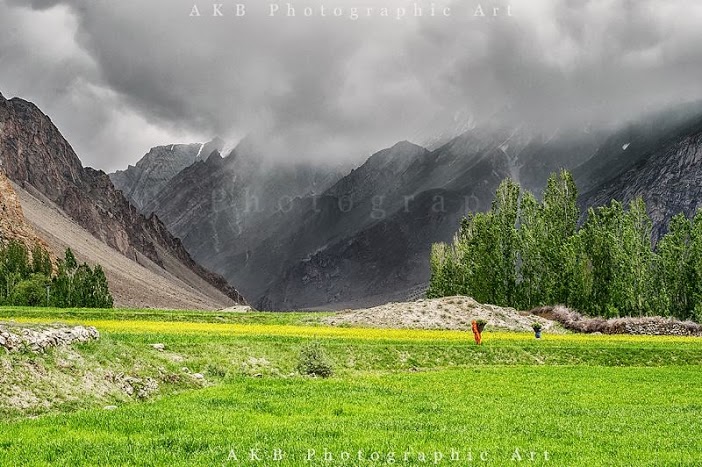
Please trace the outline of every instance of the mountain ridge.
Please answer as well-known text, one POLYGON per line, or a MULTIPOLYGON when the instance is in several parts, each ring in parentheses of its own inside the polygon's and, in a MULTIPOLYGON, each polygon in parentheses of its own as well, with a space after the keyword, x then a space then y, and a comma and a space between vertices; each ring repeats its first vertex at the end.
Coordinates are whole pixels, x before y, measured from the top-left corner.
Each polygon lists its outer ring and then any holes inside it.
POLYGON ((104 172, 83 166, 72 148, 52 122, 35 104, 19 98, 7 100, 3 96, 0 100, 0 162, 8 177, 21 188, 45 198, 56 205, 69 217, 96 237, 128 258, 137 258, 140 253, 161 268, 177 261, 223 293, 233 304, 246 302, 240 293, 223 278, 208 271, 195 262, 179 240, 171 234, 157 216, 145 217, 117 190, 104 172))
MULTIPOLYGON (((228 155, 207 166, 198 161, 171 179, 146 210, 156 212, 177 234, 197 259, 241 286, 254 303, 261 309, 335 308, 356 303, 368 306, 387 300, 403 299, 402 293, 415 294, 429 279, 428 253, 432 243, 451 240, 463 214, 488 209, 497 186, 503 178, 512 178, 539 197, 549 174, 562 168, 574 171, 581 192, 580 203, 583 208, 605 202, 607 197, 628 198, 630 193, 609 186, 637 183, 617 178, 634 168, 658 159, 657 172, 668 173, 668 181, 681 179, 680 174, 666 167, 665 144, 673 144, 695 127, 694 117, 702 114, 694 106, 646 116, 614 129, 556 129, 547 133, 535 132, 527 125, 511 128, 474 126, 431 151, 404 140, 370 155, 364 163, 339 176, 322 190, 298 190, 289 197, 289 210, 275 209, 276 196, 286 193, 279 187, 290 181, 291 173, 268 167, 250 142, 244 141, 228 155), (263 212, 248 213, 250 201, 262 192, 270 197, 255 200, 263 212)), ((651 207, 656 226, 662 225, 674 208, 690 211, 698 204, 689 198, 675 205, 651 207)), ((657 181, 649 176, 638 192, 655 191, 648 186, 657 181)), ((669 189, 665 196, 675 200, 681 198, 669 189)))

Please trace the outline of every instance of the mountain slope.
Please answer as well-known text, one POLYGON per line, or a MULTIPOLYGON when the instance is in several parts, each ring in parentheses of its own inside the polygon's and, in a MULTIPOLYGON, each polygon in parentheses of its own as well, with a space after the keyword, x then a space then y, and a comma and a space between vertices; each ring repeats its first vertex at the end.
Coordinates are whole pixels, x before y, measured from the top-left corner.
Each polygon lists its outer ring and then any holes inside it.
POLYGON ((54 204, 41 196, 35 196, 15 184, 15 190, 23 208, 28 225, 46 242, 50 250, 58 256, 62 256, 66 248, 70 247, 79 261, 94 264, 101 264, 106 275, 116 307, 175 309, 219 309, 230 305, 233 301, 223 293, 163 251, 159 251, 163 263, 167 264, 165 269, 138 252, 132 257, 127 257, 98 239, 90 232, 79 225, 54 204))
POLYGON ((428 253, 433 242, 451 240, 462 215, 469 211, 486 209, 500 180, 513 176, 528 188, 542 187, 549 172, 564 166, 571 167, 595 154, 601 135, 555 132, 547 138, 523 128, 473 128, 432 151, 405 141, 373 154, 363 165, 343 175, 329 168, 289 164, 272 164, 245 140, 225 159, 216 154, 207 161, 198 161, 171 178, 143 212, 155 212, 198 261, 237 284, 247 297, 260 308, 279 309, 373 305, 389 299, 406 299, 429 280, 428 253), (568 155, 563 161, 557 156, 566 150, 568 155))
POLYGON ((177 144, 154 147, 141 159, 134 166, 130 166, 125 170, 109 174, 111 180, 116 188, 121 191, 131 204, 141 210, 154 199, 167 183, 182 170, 199 160, 206 160, 214 151, 220 151, 225 143, 220 139, 216 139, 207 143, 185 144, 177 144))
POLYGON ((684 112, 681 118, 666 118, 666 125, 658 124, 657 120, 627 129, 612 136, 594 158, 576 171, 592 182, 581 196, 581 205, 587 207, 605 204, 614 198, 626 204, 637 197, 643 197, 654 224, 654 240, 665 232, 665 227, 670 219, 681 212, 691 217, 702 205, 702 108, 696 113, 684 112))
POLYGON ((7 177, 4 172, 0 170, 0 244, 5 245, 10 241, 18 241, 26 246, 31 255, 32 249, 38 244, 46 250, 48 250, 48 246, 44 240, 38 236, 35 230, 27 221, 18 195, 11 182, 7 177))
POLYGON ((234 284, 248 297, 261 292, 275 276, 279 263, 285 259, 283 252, 277 250, 274 241, 262 256, 254 258, 250 254, 268 240, 283 236, 295 227, 290 221, 303 211, 302 206, 309 197, 322 192, 343 175, 334 165, 302 163, 274 163, 259 154, 244 140, 225 158, 216 153, 206 161, 198 161, 175 176, 146 208, 144 212, 155 212, 182 241, 194 258, 207 267, 223 275, 234 284))
POLYGON ((48 117, 33 104, 18 98, 7 100, 0 95, 0 162, 8 177, 31 195, 54 204, 70 218, 95 237, 128 258, 144 257, 196 288, 200 285, 186 270, 214 287, 227 297, 227 304, 243 302, 243 297, 221 277, 209 272, 194 261, 178 239, 172 236, 163 223, 155 216, 146 217, 140 214, 113 185, 105 172, 83 167, 73 150, 48 117))
POLYGON ((287 249, 294 251, 312 251, 304 257, 289 255, 286 269, 270 285, 258 303, 259 307, 277 309, 376 305, 394 299, 404 299, 429 280, 428 255, 432 242, 449 240, 454 234, 461 217, 469 209, 485 209, 489 205, 492 193, 502 179, 510 175, 510 164, 507 155, 490 144, 467 134, 432 152, 405 142, 375 154, 364 164, 323 194, 321 203, 329 212, 322 211, 321 216, 303 225, 290 239, 305 239, 308 244, 292 241, 287 249), (340 209, 346 198, 354 201, 352 208, 345 212, 340 209), (380 167, 394 168, 384 175, 380 167), (311 238, 319 240, 316 245, 308 243, 311 238))

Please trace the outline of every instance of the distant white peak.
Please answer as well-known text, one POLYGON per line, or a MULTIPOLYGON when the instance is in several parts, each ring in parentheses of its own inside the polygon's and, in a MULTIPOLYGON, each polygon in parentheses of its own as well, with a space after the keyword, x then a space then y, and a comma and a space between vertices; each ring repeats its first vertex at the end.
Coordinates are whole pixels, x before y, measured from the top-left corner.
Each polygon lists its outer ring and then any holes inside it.
POLYGON ((202 152, 205 145, 205 143, 201 143, 199 150, 196 156, 196 158, 200 158, 202 152))
POLYGON ((623 145, 622 148, 623 150, 627 150, 630 145, 630 143, 627 143, 623 145))
POLYGON ((175 144, 172 144, 170 148, 170 151, 173 151, 175 146, 175 144))

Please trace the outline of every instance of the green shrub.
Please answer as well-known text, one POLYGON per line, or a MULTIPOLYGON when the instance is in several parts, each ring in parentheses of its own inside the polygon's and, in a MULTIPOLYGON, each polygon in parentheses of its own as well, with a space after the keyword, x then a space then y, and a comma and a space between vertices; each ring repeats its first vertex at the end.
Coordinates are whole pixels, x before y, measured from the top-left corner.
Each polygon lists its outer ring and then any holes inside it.
POLYGON ((113 308, 113 301, 105 274, 100 265, 96 265, 94 269, 86 264, 79 265, 71 249, 66 249, 64 259, 59 259, 54 271, 50 253, 37 243, 32 250, 31 259, 27 247, 21 242, 13 240, 4 245, 0 244, 0 304, 23 306, 86 307, 97 308, 113 308))
POLYGON ((11 305, 22 306, 39 306, 46 305, 46 287, 48 283, 48 278, 40 274, 33 274, 29 279, 23 280, 16 285, 12 291, 9 301, 11 305))
POLYGON ((702 323, 702 303, 697 303, 694 308, 692 318, 695 322, 699 323, 702 323))
POLYGON ((297 368, 302 375, 318 376, 324 378, 330 377, 333 373, 333 367, 331 362, 320 343, 316 340, 306 344, 301 348, 297 368))

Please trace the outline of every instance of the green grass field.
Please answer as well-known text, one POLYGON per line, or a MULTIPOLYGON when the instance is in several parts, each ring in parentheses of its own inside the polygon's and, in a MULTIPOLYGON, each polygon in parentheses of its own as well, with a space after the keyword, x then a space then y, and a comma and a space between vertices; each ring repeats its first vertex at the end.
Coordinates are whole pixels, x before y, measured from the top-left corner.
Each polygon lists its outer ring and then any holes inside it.
POLYGON ((37 355, 27 353, 0 355, 0 466, 13 465, 578 465, 702 465, 702 340, 691 338, 613 336, 547 335, 538 342, 532 335, 486 331, 483 347, 473 346, 471 334, 460 332, 335 328, 319 325, 319 314, 228 314, 143 310, 39 310, 1 308, 0 321, 85 323, 96 326, 103 334, 99 341, 37 355), (318 339, 333 363, 335 375, 328 379, 304 377, 295 372, 300 347, 318 339), (157 381, 158 389, 142 400, 101 384, 116 374, 157 381), (164 353, 149 347, 154 343, 166 344, 164 353), (205 382, 190 377, 196 372, 205 376, 205 382))

